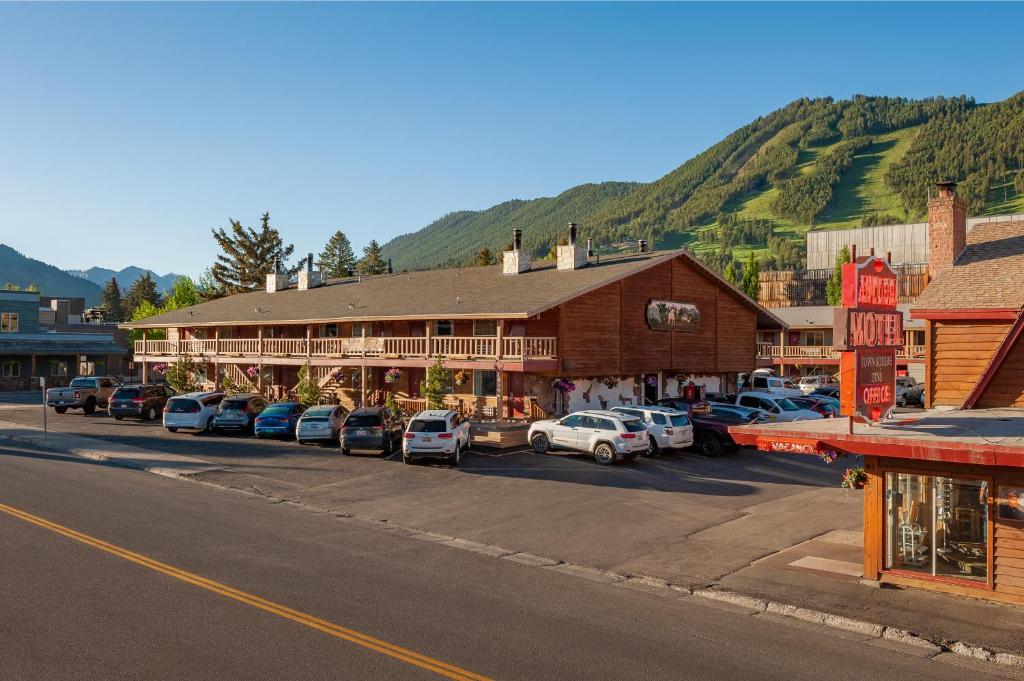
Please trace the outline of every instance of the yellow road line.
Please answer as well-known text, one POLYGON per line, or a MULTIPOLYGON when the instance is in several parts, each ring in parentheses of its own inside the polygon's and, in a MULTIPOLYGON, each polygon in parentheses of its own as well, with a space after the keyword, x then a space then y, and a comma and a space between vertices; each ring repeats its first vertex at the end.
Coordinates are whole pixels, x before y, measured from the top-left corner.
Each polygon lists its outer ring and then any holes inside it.
POLYGON ((457 681, 490 681, 489 678, 413 651, 299 611, 263 598, 205 578, 126 549, 7 505, 0 503, 0 511, 14 517, 182 581, 246 604, 333 636, 457 681))

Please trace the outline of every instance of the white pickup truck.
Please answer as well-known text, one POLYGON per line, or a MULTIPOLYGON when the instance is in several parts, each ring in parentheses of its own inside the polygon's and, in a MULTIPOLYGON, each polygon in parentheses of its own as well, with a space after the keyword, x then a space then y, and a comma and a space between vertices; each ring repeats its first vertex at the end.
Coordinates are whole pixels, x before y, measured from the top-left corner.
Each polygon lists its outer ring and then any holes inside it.
POLYGON ((106 407, 110 397, 116 389, 122 385, 121 381, 113 377, 105 376, 79 377, 72 379, 69 387, 48 389, 46 395, 46 405, 54 408, 58 414, 63 414, 69 409, 82 409, 86 415, 92 414, 98 407, 106 407))

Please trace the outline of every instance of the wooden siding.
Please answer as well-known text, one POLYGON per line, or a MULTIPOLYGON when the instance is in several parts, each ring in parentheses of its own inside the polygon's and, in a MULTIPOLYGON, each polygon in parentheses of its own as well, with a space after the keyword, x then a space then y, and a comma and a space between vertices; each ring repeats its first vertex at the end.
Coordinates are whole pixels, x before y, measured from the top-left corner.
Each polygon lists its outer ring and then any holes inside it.
MULTIPOLYGON (((696 304, 701 316, 701 326, 697 332, 672 332, 672 351, 671 368, 677 371, 695 374, 709 374, 718 371, 718 304, 719 286, 680 260, 672 260, 672 300, 696 304)), ((751 370, 755 365, 755 343, 749 345, 749 361, 743 370, 751 370)), ((752 324, 756 325, 755 314, 748 310, 752 324)))
POLYGON ((533 337, 558 337, 560 329, 560 308, 554 308, 534 317, 527 319, 525 323, 525 335, 533 337))
POLYGON ((975 406, 979 408, 994 407, 1011 407, 1024 408, 1024 334, 1016 342, 1014 346, 1006 356, 1001 366, 994 375, 975 406))
POLYGON ((648 302, 652 299, 672 300, 672 263, 666 263, 621 281, 620 338, 621 374, 630 375, 657 371, 668 368, 671 362, 672 337, 676 332, 654 331, 647 325, 646 310, 648 302))
POLYGON ((730 372, 749 371, 753 365, 756 342, 756 319, 749 309, 733 297, 720 292, 717 301, 717 372, 730 372))
POLYGON ((620 374, 619 336, 620 332, 620 284, 616 282, 571 300, 562 306, 560 338, 563 371, 571 375, 593 375, 620 374))
POLYGON ((990 322, 973 320, 968 322, 950 321, 936 321, 931 323, 929 363, 926 388, 930 406, 960 406, 981 377, 1008 331, 1010 323, 1003 321, 990 322))

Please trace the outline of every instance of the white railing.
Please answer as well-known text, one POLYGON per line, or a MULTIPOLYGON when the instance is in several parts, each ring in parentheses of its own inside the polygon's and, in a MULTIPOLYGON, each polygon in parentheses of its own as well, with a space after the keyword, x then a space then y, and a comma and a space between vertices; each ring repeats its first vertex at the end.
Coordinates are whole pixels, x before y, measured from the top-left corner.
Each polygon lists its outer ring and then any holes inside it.
POLYGON ((426 337, 375 337, 313 338, 308 342, 303 338, 192 339, 135 341, 134 354, 152 356, 172 356, 183 354, 211 357, 310 357, 324 358, 355 357, 422 358, 433 357, 471 359, 507 359, 512 360, 557 358, 558 345, 556 337, 503 337, 500 344, 495 336, 432 337, 428 349, 426 337))
MULTIPOLYGON (((758 357, 765 357, 795 359, 839 359, 839 352, 828 346, 808 346, 794 345, 782 346, 757 343, 757 349, 758 357), (761 346, 770 346, 767 348, 761 346)), ((905 359, 923 359, 925 354, 925 345, 907 345, 897 349, 896 353, 898 358, 905 359)))
POLYGON ((757 354, 757 358, 769 358, 773 356, 773 345, 769 342, 759 342, 756 344, 757 354))

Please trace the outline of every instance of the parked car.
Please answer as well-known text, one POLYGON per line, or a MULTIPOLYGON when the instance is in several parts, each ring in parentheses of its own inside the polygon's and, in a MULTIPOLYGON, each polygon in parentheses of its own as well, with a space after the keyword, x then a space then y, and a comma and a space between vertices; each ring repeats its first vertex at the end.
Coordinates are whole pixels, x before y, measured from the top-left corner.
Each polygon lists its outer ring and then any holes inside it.
POLYGON ((788 398, 774 393, 752 391, 739 394, 736 403, 741 406, 756 407, 767 411, 774 416, 777 421, 794 421, 819 419, 823 417, 814 411, 800 407, 788 398))
POLYGON ((774 415, 767 411, 760 408, 740 406, 735 404, 713 403, 711 413, 715 415, 726 413, 731 413, 746 418, 751 419, 750 423, 761 422, 770 422, 775 420, 774 415))
POLYGON ((765 393, 769 393, 783 397, 790 397, 803 395, 803 391, 782 377, 772 376, 754 373, 751 377, 749 385, 745 389, 745 391, 756 391, 765 393))
POLYGON ((824 418, 833 418, 839 415, 839 408, 835 405, 827 398, 817 398, 806 396, 808 397, 799 397, 787 398, 799 407, 813 411, 819 414, 824 418))
MULTIPOLYGON (((711 413, 712 402, 707 400, 699 400, 691 401, 680 398, 663 398, 656 404, 677 410, 691 417, 699 415, 706 415, 711 413)), ((722 396, 718 396, 710 399, 720 399, 722 396)))
POLYGON ((341 425, 348 413, 346 408, 336 405, 318 405, 310 408, 303 412, 296 427, 296 438, 300 445, 309 442, 320 441, 337 442, 340 435, 341 425))
POLYGON ((830 375, 811 375, 802 377, 799 381, 798 387, 804 394, 808 394, 812 393, 818 389, 827 386, 833 386, 837 384, 834 378, 830 375))
POLYGON ((648 447, 644 455, 650 457, 656 456, 660 451, 667 451, 688 448, 694 444, 693 427, 687 414, 671 407, 661 406, 641 406, 639 407, 614 407, 611 411, 639 418, 647 428, 648 434, 648 447))
POLYGON ((698 451, 707 456, 718 456, 729 451, 735 450, 737 446, 729 431, 730 426, 745 425, 761 422, 761 409, 750 409, 743 413, 744 408, 733 405, 724 405, 713 403, 710 414, 692 417, 696 447, 698 451))
POLYGON ((405 430, 403 420, 399 417, 393 416, 385 407, 362 407, 350 412, 343 422, 339 443, 342 453, 347 455, 354 449, 380 451, 381 456, 387 456, 391 454, 402 439, 405 430))
POLYGON ((437 458, 443 455, 449 464, 458 465, 462 452, 471 447, 471 424, 455 412, 450 410, 427 410, 418 413, 410 420, 403 437, 402 449, 404 462, 409 465, 417 458, 437 458))
POLYGON ((828 386, 820 387, 810 393, 811 396, 824 396, 838 399, 839 397, 840 390, 838 385, 830 385, 828 386))
POLYGON ((53 407, 58 414, 64 414, 69 409, 82 409, 85 415, 93 414, 97 407, 105 408, 115 390, 123 385, 121 381, 111 376, 96 376, 92 377, 77 377, 71 380, 70 385, 65 388, 51 388, 46 391, 46 402, 47 406, 53 407))
POLYGON ((194 392, 172 397, 167 402, 163 411, 163 424, 171 433, 183 428, 208 432, 212 430, 213 420, 218 406, 224 398, 224 394, 219 392, 194 392))
POLYGON ((219 404, 214 417, 213 426, 215 430, 222 431, 233 430, 254 432, 256 417, 265 409, 268 403, 262 396, 247 394, 236 394, 225 398, 219 404))
POLYGON ((898 406, 905 407, 908 402, 906 395, 907 391, 917 386, 917 382, 912 376, 898 376, 895 380, 895 400, 898 406))
POLYGON ((901 393, 897 389, 897 404, 902 407, 911 405, 924 406, 925 391, 923 382, 905 388, 901 393))
POLYGON ((135 384, 118 387, 108 400, 108 414, 116 420, 121 420, 126 417, 136 417, 151 421, 156 419, 163 410, 169 398, 175 394, 167 385, 143 384, 135 384))
POLYGON ((609 465, 618 460, 633 460, 648 449, 648 430, 638 418, 611 411, 589 410, 574 413, 560 419, 536 421, 529 428, 528 439, 535 453, 543 454, 552 449, 562 449, 590 453, 599 464, 609 465))
POLYGON ((264 409, 254 418, 254 432, 257 438, 272 436, 281 436, 289 438, 295 436, 298 420, 306 409, 302 404, 295 402, 281 402, 271 404, 264 409))

